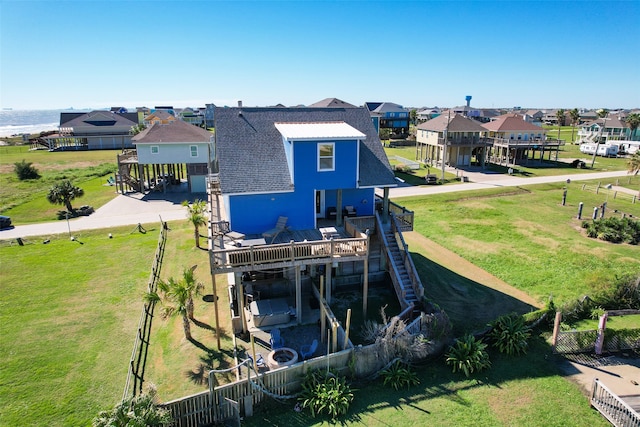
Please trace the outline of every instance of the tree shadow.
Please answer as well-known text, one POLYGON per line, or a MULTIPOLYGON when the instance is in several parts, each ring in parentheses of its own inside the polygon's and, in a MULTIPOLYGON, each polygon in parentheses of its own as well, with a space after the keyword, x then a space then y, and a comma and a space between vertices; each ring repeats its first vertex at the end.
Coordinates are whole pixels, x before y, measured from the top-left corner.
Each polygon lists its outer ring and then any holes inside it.
MULTIPOLYGON (((232 352, 225 350, 221 351, 207 350, 203 355, 199 356, 200 362, 195 369, 190 369, 185 371, 185 376, 192 382, 198 385, 203 385, 208 384, 209 378, 209 372, 212 370, 222 370, 227 369, 231 366, 228 360, 233 360, 232 352)), ((214 374, 213 379, 216 386, 218 384, 218 380, 214 374)))
POLYGON ((209 330, 211 331, 215 331, 215 328, 208 324, 200 321, 196 319, 191 319, 192 322, 197 326, 203 329, 209 330))

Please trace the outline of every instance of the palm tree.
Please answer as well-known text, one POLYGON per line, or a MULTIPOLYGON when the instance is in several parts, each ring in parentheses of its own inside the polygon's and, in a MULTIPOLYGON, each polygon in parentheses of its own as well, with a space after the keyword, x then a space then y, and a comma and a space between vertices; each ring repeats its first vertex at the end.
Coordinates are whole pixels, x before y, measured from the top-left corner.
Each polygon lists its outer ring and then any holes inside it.
POLYGON ((64 205, 69 213, 73 212, 71 201, 78 197, 84 196, 84 191, 80 188, 75 186, 68 180, 64 180, 53 185, 50 189, 47 195, 47 199, 50 203, 64 205))
POLYGON ((634 134, 636 130, 640 125, 640 113, 632 113, 627 116, 625 120, 631 131, 629 139, 633 140, 634 134))
POLYGON ((199 227, 206 225, 206 218, 204 214, 207 205, 206 202, 198 199, 196 199, 191 206, 187 200, 183 201, 181 204, 187 208, 187 218, 189 222, 193 224, 194 228, 194 232, 196 247, 200 248, 200 238, 199 227))
POLYGON ((155 390, 135 397, 128 398, 118 404, 111 411, 102 411, 93 419, 92 424, 95 427, 114 427, 139 426, 164 426, 169 424, 172 420, 172 416, 168 410, 156 406, 154 401, 156 396, 155 390))
POLYGON ((570 111, 570 115, 572 123, 572 139, 571 137, 572 142, 575 142, 574 136, 575 132, 575 126, 579 123, 580 117, 579 109, 575 108, 570 111))
POLYGON ((196 264, 190 268, 185 268, 183 271, 183 281, 187 290, 188 294, 187 309, 187 315, 189 319, 194 320, 194 308, 193 295, 198 296, 204 288, 203 284, 199 282, 196 282, 194 275, 194 271, 197 266, 196 264))
POLYGON ((637 175, 640 171, 640 151, 636 151, 632 157, 629 160, 627 164, 628 168, 628 173, 631 174, 637 175))
POLYGON ((558 123, 558 141, 560 138, 560 133, 562 125, 564 125, 565 114, 565 110, 564 109, 560 109, 556 111, 556 116, 558 123))
POLYGON ((166 281, 158 281, 158 291, 150 291, 145 294, 144 298, 147 303, 156 303, 161 302, 163 305, 162 315, 164 318, 171 317, 175 315, 181 315, 183 322, 183 326, 185 337, 188 341, 192 339, 189 316, 188 318, 189 291, 184 281, 176 281, 172 276, 166 281))

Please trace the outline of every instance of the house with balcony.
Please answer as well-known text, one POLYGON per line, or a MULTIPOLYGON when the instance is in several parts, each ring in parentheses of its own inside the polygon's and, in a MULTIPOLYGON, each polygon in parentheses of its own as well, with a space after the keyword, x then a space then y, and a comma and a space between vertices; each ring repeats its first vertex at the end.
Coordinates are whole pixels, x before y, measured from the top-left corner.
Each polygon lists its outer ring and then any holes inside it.
POLYGON ((167 123, 155 122, 131 139, 136 150, 126 150, 117 156, 118 164, 118 172, 116 176, 116 185, 119 191, 124 194, 129 191, 142 192, 158 191, 163 192, 177 192, 206 193, 206 178, 208 174, 212 134, 204 129, 180 120, 175 120, 167 123))
POLYGON ((525 120, 524 116, 517 114, 506 114, 496 118, 490 122, 482 125, 488 132, 488 137, 492 142, 488 158, 491 163, 505 165, 527 164, 530 160, 534 160, 538 157, 541 162, 546 154, 550 158, 554 155, 557 162, 560 147, 564 145, 564 141, 555 139, 547 138, 547 130, 525 120))
POLYGON ((606 144, 615 141, 626 140, 631 139, 631 130, 621 116, 609 114, 606 118, 599 118, 583 123, 581 127, 578 131, 578 144, 591 143, 606 144))
POLYGON ((473 163, 484 167, 487 149, 492 144, 486 137, 487 130, 477 121, 459 114, 450 111, 443 113, 437 117, 417 126, 416 133, 416 159, 431 165, 441 165, 443 161, 450 166, 455 167, 469 166, 473 163))
POLYGON ((173 113, 173 110, 157 109, 159 110, 152 110, 150 114, 146 115, 144 118, 144 124, 149 127, 155 123, 166 124, 170 122, 176 121, 177 119, 173 113))
POLYGON ((130 113, 120 110, 114 111, 96 110, 89 112, 66 111, 60 113, 60 124, 57 132, 41 138, 40 144, 44 145, 50 150, 85 150, 118 149, 132 148, 130 131, 132 127, 138 124, 138 113, 130 113))
POLYGON ((366 108, 315 107, 277 108, 216 108, 215 117, 215 135, 208 186, 211 207, 210 236, 210 261, 213 280, 217 274, 227 274, 234 332, 258 334, 270 328, 313 323, 323 318, 317 307, 330 303, 332 293, 340 286, 355 286, 362 290, 365 306, 369 281, 381 280, 392 269, 392 283, 403 309, 415 304, 422 296, 422 286, 413 269, 411 274, 402 273, 410 259, 406 251, 398 249, 399 259, 395 259, 389 248, 401 240, 402 230, 412 230, 413 214, 389 202, 388 190, 396 185, 396 180, 366 108), (376 188, 384 194, 381 198, 375 195, 376 188))
POLYGON ((369 111, 374 124, 379 129, 389 129, 392 137, 404 137, 409 133, 410 111, 398 104, 387 102, 366 102, 365 105, 369 111))

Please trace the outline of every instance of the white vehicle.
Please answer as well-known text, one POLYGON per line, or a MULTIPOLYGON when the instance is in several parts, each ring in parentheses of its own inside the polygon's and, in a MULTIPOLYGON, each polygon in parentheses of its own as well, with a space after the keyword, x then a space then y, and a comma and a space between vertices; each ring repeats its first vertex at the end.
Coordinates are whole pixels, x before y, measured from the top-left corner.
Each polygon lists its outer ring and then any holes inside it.
POLYGON ((597 145, 598 144, 592 143, 584 143, 580 145, 580 152, 584 153, 585 154, 592 154, 595 152, 597 145))
POLYGON ((605 144, 603 145, 599 145, 597 149, 597 155, 605 157, 617 157, 618 153, 618 146, 616 145, 605 144))

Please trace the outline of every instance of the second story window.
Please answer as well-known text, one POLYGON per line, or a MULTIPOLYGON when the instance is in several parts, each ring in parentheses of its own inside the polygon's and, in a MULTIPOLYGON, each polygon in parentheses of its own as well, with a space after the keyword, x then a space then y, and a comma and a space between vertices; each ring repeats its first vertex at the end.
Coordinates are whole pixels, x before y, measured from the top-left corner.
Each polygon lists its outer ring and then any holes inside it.
POLYGON ((198 157, 198 146, 194 145, 191 145, 190 147, 190 151, 191 157, 198 157))
POLYGON ((332 171, 335 169, 334 148, 334 143, 322 143, 318 145, 318 171, 332 171))
POLYGON ((159 146, 152 146, 150 147, 151 151, 151 154, 158 154, 159 152, 159 146))

